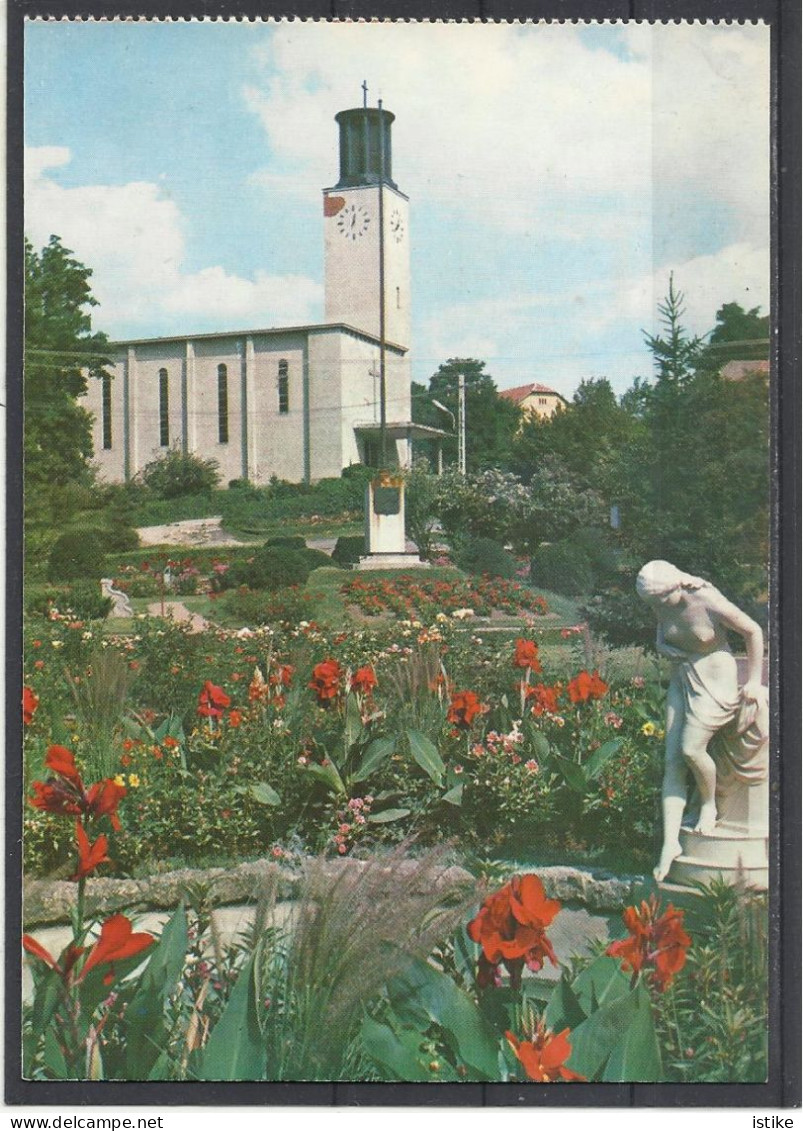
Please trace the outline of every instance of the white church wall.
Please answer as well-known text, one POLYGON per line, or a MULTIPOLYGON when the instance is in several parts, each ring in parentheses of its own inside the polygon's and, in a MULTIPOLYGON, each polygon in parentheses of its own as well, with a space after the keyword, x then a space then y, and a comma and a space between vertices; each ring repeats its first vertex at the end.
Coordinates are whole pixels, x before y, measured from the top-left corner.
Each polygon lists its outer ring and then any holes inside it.
POLYGON ((189 341, 188 376, 188 450, 218 462, 221 486, 242 476, 242 409, 241 388, 243 343, 240 338, 216 338, 189 341), (228 438, 221 441, 221 405, 219 399, 219 368, 225 366, 228 438))
POLYGON ((310 439, 310 472, 312 480, 340 476, 343 464, 343 449, 340 425, 341 405, 341 370, 343 357, 348 355, 348 340, 351 336, 337 330, 323 330, 310 332, 308 358, 310 405, 309 433, 310 439))
POLYGON ((124 477, 124 403, 125 361, 124 356, 117 356, 113 363, 105 367, 112 379, 110 385, 111 409, 111 448, 103 449, 103 388, 101 379, 87 377, 87 396, 81 400, 82 406, 93 415, 92 426, 93 464, 100 479, 108 482, 121 481, 124 477))
POLYGON ((280 335, 254 335, 253 385, 249 389, 249 416, 252 422, 249 458, 249 479, 258 484, 267 483, 272 476, 298 483, 304 478, 304 436, 303 413, 304 351, 305 333, 280 335), (279 394, 280 362, 287 363, 288 412, 280 412, 279 394))
POLYGON ((144 343, 138 344, 129 351, 129 374, 131 475, 135 474, 152 461, 161 457, 171 448, 182 446, 182 387, 185 373, 186 353, 184 341, 144 343), (161 370, 167 373, 167 428, 165 436, 161 435, 160 390, 161 370))

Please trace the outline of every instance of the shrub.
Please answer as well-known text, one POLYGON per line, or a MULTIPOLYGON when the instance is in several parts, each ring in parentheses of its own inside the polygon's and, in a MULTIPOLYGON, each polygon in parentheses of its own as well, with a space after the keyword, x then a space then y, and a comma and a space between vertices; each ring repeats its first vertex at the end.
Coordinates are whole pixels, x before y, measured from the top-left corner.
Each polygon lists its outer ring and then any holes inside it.
POLYGON ((612 545, 604 530, 594 526, 578 528, 569 538, 569 542, 583 551, 588 559, 594 573, 594 588, 616 579, 619 568, 621 551, 612 545))
POLYGON ((223 586, 228 589, 245 586, 253 590, 266 590, 271 591, 291 585, 303 585, 312 569, 307 559, 308 550, 303 552, 281 546, 266 546, 257 552, 251 560, 234 562, 223 578, 223 586))
POLYGON ((471 574, 505 578, 510 579, 516 575, 516 561, 499 542, 488 538, 476 538, 467 543, 458 551, 456 560, 458 567, 471 574))
POLYGON ((265 548, 282 547, 296 550, 305 551, 307 547, 305 538, 300 535, 288 535, 286 536, 278 536, 269 538, 265 544, 265 548))
POLYGON ((217 484, 219 479, 217 460, 205 460, 191 453, 185 453, 177 449, 172 449, 162 457, 148 464, 141 473, 142 482, 158 497, 166 499, 198 494, 209 495, 217 484))
POLYGON ((332 561, 331 556, 324 551, 312 548, 308 548, 303 553, 311 571, 321 567, 331 567, 338 564, 332 561))
POLYGON ((308 612, 308 606, 301 592, 296 588, 279 589, 276 593, 267 594, 263 591, 254 591, 247 589, 239 589, 226 594, 222 601, 222 610, 227 617, 241 625, 248 626, 284 622, 296 625, 308 612))
POLYGON ((102 578, 106 572, 105 549, 105 532, 97 528, 74 529, 64 533, 56 541, 51 550, 48 562, 47 575, 50 581, 62 581, 86 578, 102 578))
POLYGON ((352 536, 342 536, 338 538, 331 557, 332 563, 348 568, 356 564, 366 552, 365 535, 354 535, 352 536))
POLYGON ((138 549, 140 545, 139 535, 134 528, 126 525, 115 525, 103 529, 102 534, 105 549, 110 553, 127 552, 138 549))
POLYGON ((587 552, 570 540, 565 540, 556 543, 544 545, 539 548, 532 560, 530 574, 532 583, 540 587, 565 595, 571 596, 591 592, 594 586, 595 574, 587 552))
POLYGON ((444 531, 453 549, 470 538, 488 538, 500 541, 507 541, 520 524, 529 502, 529 493, 516 476, 496 470, 490 470, 477 475, 463 477, 455 472, 448 472, 438 478, 438 513, 444 531))
POLYGON ((406 534, 415 544, 422 559, 427 561, 433 556, 435 533, 438 523, 439 480, 437 476, 431 473, 425 461, 418 460, 411 471, 406 474, 405 505, 405 514, 406 534))
POLYGON ((635 572, 620 575, 616 584, 602 590, 587 600, 582 611, 592 631, 601 636, 612 646, 651 645, 655 639, 655 619, 647 606, 635 593, 635 572))
POLYGON ((70 585, 40 587, 27 598, 25 609, 29 616, 47 616, 53 606, 61 610, 71 609, 75 615, 76 619, 85 620, 104 619, 112 608, 112 599, 103 596, 98 581, 80 580, 70 585))
POLYGON ((78 619, 83 620, 105 619, 111 610, 113 602, 111 598, 103 596, 97 583, 86 580, 82 580, 74 583, 69 589, 66 596, 66 601, 78 619))

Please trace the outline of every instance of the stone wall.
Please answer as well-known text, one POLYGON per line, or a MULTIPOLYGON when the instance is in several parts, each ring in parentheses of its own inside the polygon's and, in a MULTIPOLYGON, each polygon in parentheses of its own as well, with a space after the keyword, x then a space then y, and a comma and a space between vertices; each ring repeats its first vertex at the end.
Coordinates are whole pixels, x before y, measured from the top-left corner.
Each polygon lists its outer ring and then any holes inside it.
MULTIPOLYGON (((89 915, 105 915, 124 910, 134 911, 171 909, 177 905, 188 890, 202 885, 208 887, 212 904, 219 906, 248 903, 254 899, 267 881, 275 877, 278 900, 292 899, 297 895, 302 879, 303 861, 294 866, 265 859, 238 865, 232 868, 188 869, 153 875, 143 879, 91 879, 86 886, 86 910, 89 915)), ((596 913, 616 914, 633 901, 637 889, 644 881, 643 877, 624 877, 568 866, 537 867, 548 896, 559 899, 564 905, 574 905, 596 913)), ((25 928, 68 922, 76 900, 77 884, 68 881, 28 880, 24 885, 23 920, 25 928)), ((334 881, 344 870, 366 867, 363 861, 336 859, 326 863, 334 881)), ((468 874, 455 866, 447 875, 468 874)))

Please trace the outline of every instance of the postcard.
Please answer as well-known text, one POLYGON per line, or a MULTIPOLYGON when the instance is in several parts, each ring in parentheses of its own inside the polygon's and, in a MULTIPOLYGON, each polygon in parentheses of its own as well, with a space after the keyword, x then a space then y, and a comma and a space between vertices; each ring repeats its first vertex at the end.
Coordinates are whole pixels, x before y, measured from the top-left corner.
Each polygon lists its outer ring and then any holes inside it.
POLYGON ((778 964, 777 778, 776 554, 770 501, 779 377, 774 279, 772 27, 763 23, 47 19, 24 19, 24 542, 21 775, 11 802, 22 830, 21 1001, 17 1102, 47 1102, 53 1085, 80 1082, 94 1102, 126 1102, 125 1083, 184 1104, 220 1085, 311 1085, 310 1103, 365 1094, 342 1089, 416 1084, 458 1103, 629 1103, 653 1088, 778 1084, 781 1063, 770 1049, 778 964))

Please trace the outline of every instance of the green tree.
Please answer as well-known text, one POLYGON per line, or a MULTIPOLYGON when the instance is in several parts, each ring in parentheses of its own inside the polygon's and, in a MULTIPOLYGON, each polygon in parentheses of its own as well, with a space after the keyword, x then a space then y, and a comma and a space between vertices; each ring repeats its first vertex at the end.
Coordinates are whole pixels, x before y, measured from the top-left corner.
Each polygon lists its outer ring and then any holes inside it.
POLYGON ((78 262, 55 235, 39 254, 26 239, 25 249, 24 457, 27 490, 61 482, 80 482, 89 480, 88 461, 92 454, 91 415, 78 401, 87 391, 87 377, 101 377, 108 362, 105 352, 108 342, 104 333, 92 332, 89 308, 97 305, 90 288, 91 270, 78 262))
POLYGON ((725 303, 716 314, 716 326, 708 339, 711 343, 769 341, 769 316, 761 316, 759 306, 746 311, 737 303, 725 303))
POLYGON ((734 599, 748 605, 765 597, 768 544, 769 460, 768 382, 760 375, 749 375, 740 381, 728 381, 708 365, 702 339, 690 337, 682 327, 683 301, 670 279, 669 295, 660 308, 666 332, 660 336, 644 335, 655 357, 658 378, 653 385, 634 388, 630 400, 644 428, 640 442, 621 450, 618 473, 622 489, 623 537, 636 559, 667 558, 680 567, 711 579, 734 599))
POLYGON ((722 306, 716 315, 716 325, 708 338, 708 342, 702 352, 698 368, 719 371, 731 360, 749 361, 756 360, 767 360, 769 356, 769 317, 760 315, 758 307, 745 311, 738 303, 727 303, 722 306))
POLYGON ((570 484, 577 491, 599 492, 612 502, 619 493, 616 471, 618 454, 622 448, 634 442, 640 426, 634 412, 618 401, 607 378, 585 380, 581 383, 569 405, 549 418, 529 417, 514 440, 513 451, 513 468, 528 482, 538 478, 544 466, 557 465, 563 468, 570 484))
MULTIPOLYGON (((485 372, 485 362, 474 359, 451 358, 431 377, 426 396, 421 395, 421 387, 414 389, 413 418, 416 422, 442 428, 449 428, 448 418, 432 404, 433 399, 438 400, 458 419, 458 380, 460 373, 465 377, 466 403, 466 462, 468 471, 478 471, 490 468, 506 469, 509 465, 512 441, 520 422, 519 412, 515 405, 499 395, 493 378, 485 372)), ((444 441, 443 449, 446 462, 457 463, 457 436, 444 441)))

